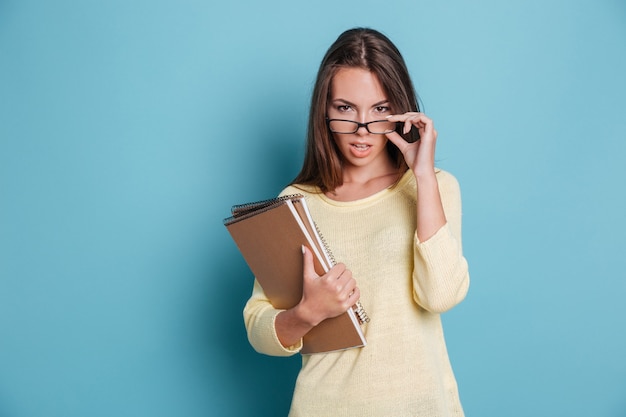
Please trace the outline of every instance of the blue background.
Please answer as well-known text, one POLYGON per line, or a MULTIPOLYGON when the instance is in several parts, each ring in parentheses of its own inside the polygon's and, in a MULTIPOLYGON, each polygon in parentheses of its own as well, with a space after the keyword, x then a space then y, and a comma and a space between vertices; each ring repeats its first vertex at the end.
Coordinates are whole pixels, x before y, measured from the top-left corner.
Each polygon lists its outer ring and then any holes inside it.
POLYGON ((471 267, 472 285, 466 302, 444 316, 448 345, 468 417, 576 416, 626 417, 626 275, 624 268, 626 149, 626 3, 621 0, 440 1, 315 1, 221 2, 154 0, 68 1, 2 0, 0 12, 0 417, 247 416, 286 414, 300 358, 270 358, 255 353, 247 344, 240 311, 251 290, 251 275, 221 222, 232 204, 273 196, 299 171, 310 91, 322 54, 341 31, 354 26, 372 26, 388 34, 404 54, 425 107, 439 130, 437 164, 456 175, 462 186, 464 209, 464 248, 471 267))

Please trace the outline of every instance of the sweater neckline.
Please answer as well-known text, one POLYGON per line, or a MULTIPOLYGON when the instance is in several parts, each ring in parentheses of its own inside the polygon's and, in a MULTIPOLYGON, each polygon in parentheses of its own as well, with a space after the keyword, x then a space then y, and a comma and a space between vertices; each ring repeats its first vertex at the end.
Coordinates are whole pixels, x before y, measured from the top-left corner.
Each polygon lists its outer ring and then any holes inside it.
POLYGON ((375 201, 385 197, 396 193, 406 185, 411 179, 413 175, 412 171, 409 168, 402 176, 398 182, 392 185, 369 196, 360 199, 349 201, 339 201, 331 198, 322 193, 316 194, 321 200, 330 205, 340 207, 348 207, 357 206, 375 201))

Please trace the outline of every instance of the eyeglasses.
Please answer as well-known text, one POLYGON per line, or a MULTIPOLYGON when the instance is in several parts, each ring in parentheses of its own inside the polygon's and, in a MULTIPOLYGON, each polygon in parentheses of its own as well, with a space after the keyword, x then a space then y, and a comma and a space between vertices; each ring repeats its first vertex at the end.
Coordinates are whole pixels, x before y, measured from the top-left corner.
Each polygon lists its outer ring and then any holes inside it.
POLYGON ((326 118, 328 126, 331 132, 342 134, 352 134, 357 132, 360 127, 365 127, 368 132, 372 134, 383 134, 390 133, 396 130, 397 123, 386 120, 378 120, 362 123, 350 120, 338 119, 332 119, 326 118))

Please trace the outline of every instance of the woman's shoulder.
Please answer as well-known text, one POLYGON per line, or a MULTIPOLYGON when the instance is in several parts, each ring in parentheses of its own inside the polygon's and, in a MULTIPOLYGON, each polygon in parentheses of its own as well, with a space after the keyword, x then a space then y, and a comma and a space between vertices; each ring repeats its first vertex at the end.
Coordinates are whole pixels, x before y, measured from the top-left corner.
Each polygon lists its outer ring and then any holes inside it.
MULTIPOLYGON (((461 192, 457 178, 450 172, 439 168, 435 168, 435 174, 440 192, 445 193, 456 193, 461 192)), ((413 198, 417 188, 416 179, 411 170, 408 170, 399 181, 397 185, 401 192, 413 198)))
POLYGON ((306 195, 319 194, 320 192, 319 188, 315 186, 310 185, 296 184, 291 184, 286 187, 280 192, 279 196, 284 196, 288 195, 301 194, 306 195))
POLYGON ((442 185, 446 185, 454 187, 458 187, 458 181, 456 177, 451 173, 442 169, 437 168, 436 171, 436 177, 441 187, 442 185))
MULTIPOLYGON (((440 186, 445 185, 451 185, 458 184, 456 177, 448 171, 439 168, 435 168, 435 174, 438 182, 440 186)), ((399 181, 397 185, 404 186, 416 186, 416 180, 411 170, 407 170, 403 175, 399 181)))

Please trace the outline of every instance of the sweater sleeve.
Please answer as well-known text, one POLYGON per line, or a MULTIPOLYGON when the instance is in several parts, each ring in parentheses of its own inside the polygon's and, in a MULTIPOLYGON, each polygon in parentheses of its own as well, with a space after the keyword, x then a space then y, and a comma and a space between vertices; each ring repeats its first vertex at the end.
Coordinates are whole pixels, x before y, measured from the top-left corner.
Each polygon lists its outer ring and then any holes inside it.
POLYGON ((420 242, 416 232, 414 240, 413 296, 418 305, 430 312, 441 313, 449 310, 465 299, 469 286, 469 274, 467 262, 462 253, 461 236, 461 201, 459 185, 455 177, 444 171, 438 171, 437 178, 447 223, 438 230, 434 235, 424 242, 420 242))
POLYGON ((273 356, 290 356, 299 352, 302 348, 302 340, 297 344, 287 348, 283 347, 278 338, 275 328, 275 318, 283 310, 275 309, 267 298, 260 284, 255 280, 252 294, 245 306, 243 311, 244 321, 249 342, 257 352, 273 356))

